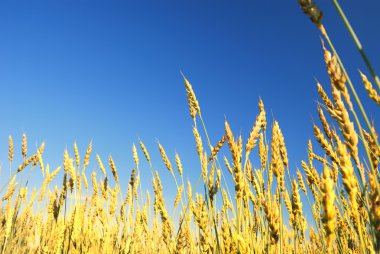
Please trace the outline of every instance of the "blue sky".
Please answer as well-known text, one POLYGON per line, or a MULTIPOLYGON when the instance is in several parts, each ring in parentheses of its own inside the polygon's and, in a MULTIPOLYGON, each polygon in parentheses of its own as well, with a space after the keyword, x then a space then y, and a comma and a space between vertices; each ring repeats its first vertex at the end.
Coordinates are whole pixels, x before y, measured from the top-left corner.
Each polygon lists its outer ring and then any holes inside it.
MULTIPOLYGON (((133 167, 131 152, 132 143, 142 139, 152 154, 154 165, 164 179, 169 177, 159 155, 156 140, 161 142, 174 164, 174 152, 178 151, 183 161, 186 176, 193 180, 200 174, 192 132, 192 122, 189 115, 185 91, 180 70, 188 77, 197 95, 212 142, 216 143, 223 134, 225 117, 229 121, 235 134, 242 133, 246 138, 258 112, 257 106, 258 98, 262 98, 266 107, 269 124, 275 118, 279 123, 285 136, 292 172, 306 156, 307 141, 312 135, 312 119, 316 119, 316 102, 318 98, 315 85, 315 78, 328 87, 328 79, 326 74, 318 31, 301 11, 296 1, 98 1, 1 1, 0 7, 0 163, 7 169, 7 135, 12 135, 19 152, 22 132, 27 133, 30 149, 42 141, 46 141, 45 160, 54 168, 62 162, 64 148, 72 149, 72 144, 76 141, 83 156, 88 143, 92 140, 94 149, 106 161, 109 153, 113 156, 125 184, 133 167)), ((378 1, 344 2, 343 7, 362 41, 376 70, 380 70, 380 50, 378 46, 380 35, 378 12, 380 5, 378 1)), ((349 36, 330 1, 317 1, 325 13, 324 22, 361 96, 366 98, 357 73, 357 68, 367 71, 349 36)), ((144 163, 141 168, 143 185, 150 186, 150 172, 144 163)), ((375 120, 375 104, 364 98, 370 117, 375 120)), ((97 168, 96 157, 92 156, 90 170, 97 168)), ((174 183, 169 179, 165 187, 169 193, 174 183)), ((143 157, 139 149, 141 162, 143 157)))

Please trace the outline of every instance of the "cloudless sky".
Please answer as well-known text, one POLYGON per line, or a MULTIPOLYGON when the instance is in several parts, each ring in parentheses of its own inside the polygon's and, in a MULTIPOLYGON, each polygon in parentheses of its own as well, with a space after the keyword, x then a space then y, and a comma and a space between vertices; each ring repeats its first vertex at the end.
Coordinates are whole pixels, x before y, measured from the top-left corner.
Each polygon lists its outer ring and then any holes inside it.
MULTIPOLYGON (((141 138, 151 153, 154 165, 165 182, 165 191, 171 196, 174 184, 158 155, 157 140, 162 143, 173 162, 175 150, 181 155, 185 170, 185 178, 190 178, 194 183, 200 173, 184 87, 180 72, 184 72, 195 89, 212 143, 216 143, 224 133, 224 120, 228 119, 235 134, 247 137, 258 112, 257 104, 259 97, 263 98, 270 126, 274 116, 284 133, 290 159, 291 173, 306 158, 307 140, 312 137, 312 120, 316 119, 317 96, 315 78, 329 88, 318 31, 302 12, 296 1, 218 1, 214 0, 174 1, 163 0, 157 1, 21 1, 13 0, 0 2, 0 161, 4 172, 8 172, 7 151, 8 134, 13 136, 19 159, 22 132, 27 133, 30 154, 38 143, 46 141, 45 160, 54 168, 61 164, 64 150, 67 146, 73 156, 72 145, 76 140, 83 158, 88 143, 92 140, 94 152, 99 153, 105 163, 109 154, 113 155, 123 183, 127 183, 133 164, 130 147, 141 138)), ((343 24, 330 1, 317 1, 325 15, 324 23, 342 58, 372 119, 378 120, 375 104, 368 100, 357 73, 358 68, 368 73, 343 24)), ((376 70, 380 71, 380 36, 379 1, 341 1, 348 17, 361 40, 376 70)), ((151 179, 147 164, 141 166, 143 187, 149 186, 151 179)), ((97 168, 94 153, 89 171, 97 168)), ((139 149, 140 161, 144 160, 139 149)))

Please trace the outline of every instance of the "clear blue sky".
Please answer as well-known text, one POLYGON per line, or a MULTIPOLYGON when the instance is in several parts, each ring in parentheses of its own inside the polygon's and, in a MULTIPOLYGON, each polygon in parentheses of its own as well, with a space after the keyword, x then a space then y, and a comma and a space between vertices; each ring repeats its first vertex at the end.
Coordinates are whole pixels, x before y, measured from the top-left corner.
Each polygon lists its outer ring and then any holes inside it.
MULTIPOLYGON (((153 157, 154 165, 164 179, 169 177, 158 153, 156 138, 162 143, 174 164, 174 150, 181 155, 185 169, 185 175, 194 181, 200 171, 195 149, 185 91, 180 73, 181 69, 191 82, 198 98, 211 139, 215 144, 223 134, 225 116, 230 123, 235 134, 242 133, 246 138, 258 113, 257 102, 260 95, 263 99, 270 124, 273 115, 279 122, 284 134, 290 157, 291 170, 300 165, 300 160, 305 158, 308 138, 312 137, 312 118, 316 119, 316 102, 318 98, 315 85, 315 77, 328 88, 328 79, 326 74, 318 31, 301 11, 296 1, 165 1, 12 1, 0 2, 0 162, 7 170, 7 137, 12 134, 19 153, 22 133, 27 133, 31 152, 36 143, 46 142, 45 161, 55 167, 61 163, 64 149, 76 141, 83 156, 88 143, 93 140, 94 149, 106 162, 108 154, 112 154, 117 164, 122 179, 126 183, 132 168, 131 145, 140 137, 146 144, 153 157)), ((379 1, 345 1, 343 7, 362 41, 376 69, 380 71, 380 56, 379 1)), ((362 96, 366 96, 359 81, 358 68, 367 71, 349 36, 330 1, 317 1, 325 13, 324 22, 362 96)), ((143 163, 143 185, 150 185, 150 173, 143 163)), ((368 112, 376 112, 374 104, 365 99, 368 112)), ((174 184, 170 178, 165 186, 169 193, 174 184)), ((90 171, 98 166, 92 156, 90 171)), ((139 149, 141 161, 143 157, 139 149)))

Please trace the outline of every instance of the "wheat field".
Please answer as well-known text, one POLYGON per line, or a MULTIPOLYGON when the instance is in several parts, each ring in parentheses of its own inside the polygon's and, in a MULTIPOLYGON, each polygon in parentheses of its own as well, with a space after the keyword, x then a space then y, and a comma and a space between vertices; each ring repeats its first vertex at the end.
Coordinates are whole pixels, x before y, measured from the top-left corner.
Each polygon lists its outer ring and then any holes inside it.
POLYGON ((312 1, 300 0, 299 5, 321 33, 323 54, 320 60, 325 63, 330 85, 315 83, 320 98, 316 110, 320 118, 312 123, 314 139, 308 141, 308 156, 300 162, 301 168, 290 168, 285 138, 278 121, 268 122, 264 102, 259 99, 256 120, 246 140, 232 131, 226 119, 224 126, 225 133, 216 144, 210 141, 196 94, 187 78, 183 75, 190 113, 193 123, 194 145, 201 167, 191 174, 199 175, 197 182, 184 181, 184 170, 180 155, 176 153, 172 162, 161 144, 149 148, 140 140, 131 146, 131 155, 135 164, 129 179, 120 179, 116 163, 111 156, 103 158, 92 149, 92 142, 88 145, 86 154, 80 155, 76 144, 64 151, 62 165, 52 170, 44 158, 44 142, 34 152, 29 148, 26 134, 22 135, 21 154, 16 154, 12 137, 8 140, 8 158, 11 175, 1 187, 0 233, 0 253, 245 253, 380 253, 380 198, 379 171, 380 149, 375 124, 368 121, 367 113, 363 108, 361 100, 369 100, 380 106, 380 87, 378 78, 369 64, 369 69, 353 74, 359 76, 368 94, 359 98, 322 22, 322 13, 312 1), (177 190, 174 202, 165 201, 160 175, 150 157, 150 149, 158 150, 177 190), (140 180, 141 170, 151 171, 153 191, 144 193, 140 180), (42 185, 33 189, 27 186, 31 174, 42 177, 42 185), (96 158, 95 171, 89 172, 90 157, 96 158), (16 156, 23 160, 18 166, 13 164, 16 156), (179 212, 178 219, 171 216, 173 209, 179 212), (259 166, 254 169, 252 160, 259 161, 259 166), (146 160, 148 167, 142 166, 139 160, 146 160), (219 153, 224 148, 228 153, 224 156, 219 153), (228 185, 226 179, 232 179, 233 185, 228 185), (311 214, 310 219, 306 219, 306 214, 311 214))

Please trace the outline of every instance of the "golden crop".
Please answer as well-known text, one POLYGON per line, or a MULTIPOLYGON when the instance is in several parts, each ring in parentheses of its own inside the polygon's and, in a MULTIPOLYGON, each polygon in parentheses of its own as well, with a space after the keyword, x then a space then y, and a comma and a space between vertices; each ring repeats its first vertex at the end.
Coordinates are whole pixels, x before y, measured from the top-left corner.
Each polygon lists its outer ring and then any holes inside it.
MULTIPOLYGON (((225 133, 215 145, 210 141, 194 91, 189 81, 183 75, 191 117, 194 122, 193 132, 201 169, 190 173, 199 175, 198 182, 185 184, 183 176, 185 172, 179 154, 175 153, 175 163, 171 162, 163 146, 159 143, 158 148, 164 164, 169 171, 177 190, 174 203, 166 202, 159 173, 154 170, 149 153, 143 142, 139 139, 139 145, 152 175, 153 193, 143 193, 140 181, 140 160, 136 146, 132 145, 132 157, 135 163, 128 182, 120 178, 115 161, 109 156, 107 166, 96 153, 98 171, 86 172, 92 152, 92 142, 88 147, 82 161, 75 142, 73 147, 74 157, 70 156, 69 149, 64 151, 62 165, 51 172, 49 166, 43 161, 44 143, 33 154, 28 148, 26 134, 22 135, 22 163, 15 169, 12 165, 15 156, 13 138, 9 136, 8 160, 12 170, 11 176, 1 188, 0 231, 0 253, 344 253, 378 253, 380 249, 380 204, 379 163, 380 149, 375 126, 370 124, 352 84, 332 44, 322 23, 322 13, 312 1, 299 0, 301 7, 321 32, 331 51, 323 45, 324 59, 331 84, 330 96, 317 81, 317 87, 321 102, 318 106, 319 124, 313 123, 315 140, 323 152, 318 154, 313 149, 312 141, 308 142, 308 157, 301 161, 302 169, 290 168, 284 135, 277 120, 268 126, 264 104, 259 99, 258 114, 247 140, 243 140, 242 135, 236 136, 231 129, 229 123, 225 121, 225 133), (31 190, 28 186, 29 177, 35 168, 40 168, 43 179, 41 188, 31 190), (221 160, 218 155, 223 146, 228 147, 229 155, 221 160), (62 174, 61 184, 52 186, 53 179, 62 174), (179 218, 170 218, 170 210, 179 211, 179 218), (364 121, 360 122, 355 107, 359 108, 364 121), (252 156, 258 161, 259 167, 253 169, 252 156), (227 184, 226 178, 232 178, 233 188, 227 184), (309 220, 304 217, 309 213, 313 214, 309 220), (121 185, 128 186, 123 194, 121 185)), ((370 98, 379 105, 380 98, 377 89, 361 71, 360 73, 364 86, 370 98)))

